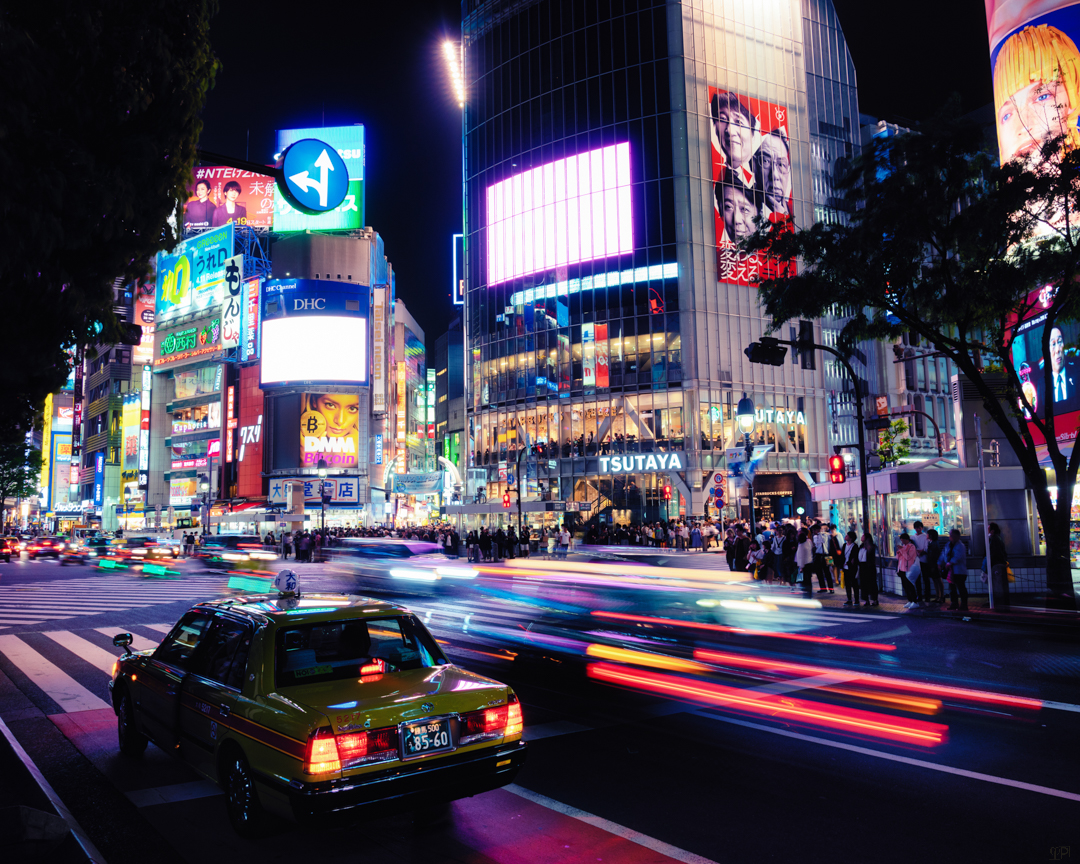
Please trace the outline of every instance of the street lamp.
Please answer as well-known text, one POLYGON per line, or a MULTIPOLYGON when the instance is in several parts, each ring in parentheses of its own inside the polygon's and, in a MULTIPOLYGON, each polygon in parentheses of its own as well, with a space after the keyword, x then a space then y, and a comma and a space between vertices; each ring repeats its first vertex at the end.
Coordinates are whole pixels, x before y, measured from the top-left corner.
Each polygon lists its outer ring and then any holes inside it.
POLYGON ((203 502, 203 508, 205 512, 205 521, 203 527, 203 534, 209 533, 209 518, 210 510, 209 495, 210 485, 208 476, 202 473, 199 477, 199 487, 202 494, 203 502))
POLYGON ((756 421, 756 411, 754 401, 744 393, 743 397, 737 405, 736 414, 739 427, 743 433, 745 450, 744 473, 748 483, 750 535, 754 537, 756 527, 754 509, 754 496, 751 469, 751 461, 753 450, 751 437, 756 421))

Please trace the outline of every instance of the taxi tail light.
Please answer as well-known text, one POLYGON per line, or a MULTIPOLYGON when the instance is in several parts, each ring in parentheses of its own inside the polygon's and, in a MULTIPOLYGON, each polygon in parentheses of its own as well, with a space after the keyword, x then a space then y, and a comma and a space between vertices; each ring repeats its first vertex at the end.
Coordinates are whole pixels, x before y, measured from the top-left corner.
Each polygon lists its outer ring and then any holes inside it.
POLYGON ((381 674, 386 672, 386 662, 380 658, 376 658, 361 666, 360 671, 361 676, 381 674))
POLYGON ((385 761, 398 757, 398 733, 396 727, 386 727, 381 729, 341 734, 336 736, 337 750, 341 762, 345 768, 373 762, 385 761))
POLYGON ((507 705, 491 708, 462 715, 459 745, 503 736, 520 735, 523 730, 521 707, 516 695, 511 695, 507 705))
POLYGON ((327 730, 320 729, 313 736, 309 738, 305 763, 305 773, 315 775, 341 771, 342 766, 337 744, 337 739, 327 730))

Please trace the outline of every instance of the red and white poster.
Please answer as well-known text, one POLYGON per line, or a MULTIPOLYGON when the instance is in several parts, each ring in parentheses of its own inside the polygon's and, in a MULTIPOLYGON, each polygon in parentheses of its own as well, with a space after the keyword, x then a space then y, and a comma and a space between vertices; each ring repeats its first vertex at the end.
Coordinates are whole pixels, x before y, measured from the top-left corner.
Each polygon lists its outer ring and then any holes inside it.
POLYGON ((610 387, 609 369, 608 324, 604 323, 596 325, 595 331, 596 355, 595 359, 596 365, 595 375, 597 388, 606 388, 610 387))
POLYGON ((778 266, 760 254, 750 254, 740 249, 739 244, 754 233, 763 221, 793 225, 792 174, 787 110, 784 106, 710 87, 710 103, 715 219, 718 256, 718 281, 751 286, 778 273, 778 266))

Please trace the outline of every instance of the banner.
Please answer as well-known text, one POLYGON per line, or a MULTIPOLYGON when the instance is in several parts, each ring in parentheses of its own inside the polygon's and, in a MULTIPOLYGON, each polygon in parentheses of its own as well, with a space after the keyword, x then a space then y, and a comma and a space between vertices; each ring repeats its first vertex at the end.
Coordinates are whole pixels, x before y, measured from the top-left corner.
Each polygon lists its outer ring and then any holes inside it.
POLYGON ((323 481, 313 477, 293 478, 285 478, 275 477, 270 481, 268 498, 271 504, 287 504, 287 482, 299 482, 303 484, 303 496, 305 502, 321 503, 321 493, 320 486, 325 483, 333 504, 360 504, 360 483, 357 477, 342 477, 328 478, 323 481))
POLYGON ((594 388, 596 384, 595 341, 595 328, 593 323, 583 323, 581 332, 583 380, 583 386, 588 389, 594 388))
POLYGON ((139 392, 124 394, 122 412, 122 439, 123 443, 122 462, 122 476, 125 481, 136 479, 139 466, 139 447, 142 413, 141 396, 139 392))
POLYGON ((227 260, 233 256, 234 229, 231 223, 225 226, 207 231, 182 242, 170 254, 158 253, 156 260, 156 295, 155 306, 157 323, 183 315, 216 309, 222 303, 225 284, 227 260))
POLYGON ((304 393, 302 397, 301 428, 301 464, 305 467, 317 467, 319 460, 324 459, 328 467, 339 468, 354 468, 358 466, 359 444, 359 395, 355 393, 349 394, 304 393))
POLYGON ((387 329, 386 302, 387 288, 372 288, 373 305, 372 318, 372 412, 378 414, 386 412, 386 333, 387 329))
POLYGON ((608 324, 596 324, 595 331, 596 371, 596 386, 601 389, 610 387, 609 368, 608 324))
POLYGON ((393 480, 393 493, 414 495, 435 494, 442 490, 444 472, 430 472, 432 473, 408 474, 395 474, 393 480))
POLYGON ((261 279, 257 277, 244 281, 244 306, 242 318, 242 325, 241 360, 245 362, 259 358, 259 331, 261 292, 261 279))
POLYGON ((794 226, 791 166, 787 110, 784 106, 709 87, 712 137, 715 230, 718 254, 718 281, 750 286, 777 274, 777 266, 762 255, 743 252, 737 246, 757 230, 758 220, 794 226))
POLYGON ((228 167, 195 167, 194 183, 190 189, 190 197, 184 208, 183 232, 186 237, 230 223, 257 228, 270 228, 273 224, 275 182, 271 177, 228 167))

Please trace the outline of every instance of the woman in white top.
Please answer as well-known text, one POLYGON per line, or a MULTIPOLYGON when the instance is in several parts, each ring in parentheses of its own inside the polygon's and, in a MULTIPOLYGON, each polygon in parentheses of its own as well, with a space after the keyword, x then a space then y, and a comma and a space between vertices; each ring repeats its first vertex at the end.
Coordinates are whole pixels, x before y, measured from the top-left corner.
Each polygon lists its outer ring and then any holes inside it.
MULTIPOLYGON (((812 577, 813 547, 807 529, 801 529, 798 534, 795 561, 797 569, 802 575, 803 591, 808 594, 812 594, 812 577)), ((798 588, 793 585, 792 592, 797 592, 798 588)))

